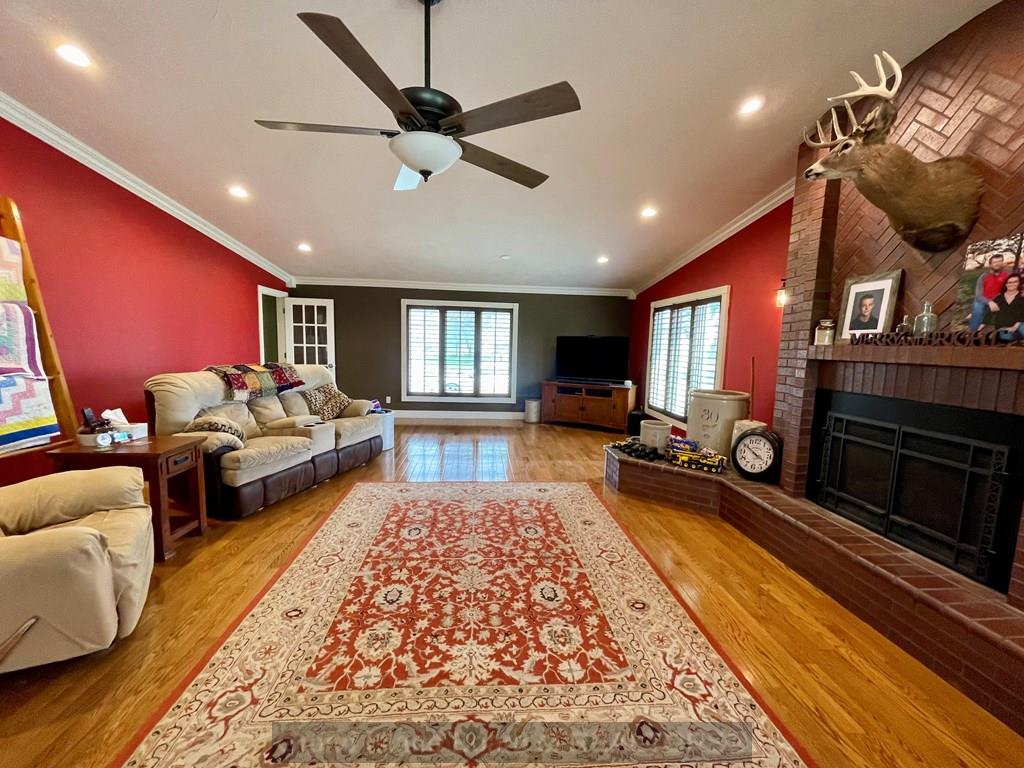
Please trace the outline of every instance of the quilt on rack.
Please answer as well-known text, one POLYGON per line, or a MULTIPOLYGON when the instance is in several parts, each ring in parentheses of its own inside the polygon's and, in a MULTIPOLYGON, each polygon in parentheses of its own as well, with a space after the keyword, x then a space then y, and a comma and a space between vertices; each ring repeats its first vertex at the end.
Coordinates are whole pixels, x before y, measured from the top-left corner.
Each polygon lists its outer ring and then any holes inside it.
POLYGON ((20 244, 16 241, 0 236, 0 301, 10 301, 27 302, 27 296, 24 284, 23 273, 23 262, 20 244))
POLYGON ((60 431, 49 389, 49 382, 42 365, 34 314, 28 304, 24 281, 22 252, 18 242, 0 236, 0 454, 48 443, 54 435, 59 435, 60 431))
POLYGON ((54 436, 60 434, 60 428, 57 421, 49 390, 48 380, 21 376, 0 376, 0 454, 47 443, 54 436))
POLYGON ((46 377, 40 362, 33 312, 25 302, 1 301, 0 306, 0 375, 26 375, 38 378, 46 377))

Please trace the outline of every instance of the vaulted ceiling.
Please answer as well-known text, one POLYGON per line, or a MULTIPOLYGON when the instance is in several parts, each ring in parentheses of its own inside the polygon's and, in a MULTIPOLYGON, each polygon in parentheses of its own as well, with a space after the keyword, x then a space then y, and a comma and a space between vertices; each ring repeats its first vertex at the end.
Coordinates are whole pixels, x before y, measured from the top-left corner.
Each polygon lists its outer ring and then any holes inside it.
POLYGON ((558 81, 569 80, 579 94, 583 111, 475 136, 473 142, 550 174, 549 181, 531 191, 462 162, 413 193, 391 191, 399 163, 379 137, 269 132, 252 124, 255 117, 393 128, 390 112, 295 17, 302 10, 340 16, 398 86, 423 84, 422 7, 417 0, 189 0, 130 2, 119 0, 8 0, 0 6, 0 90, 152 185, 293 275, 364 279, 615 288, 640 287, 708 236, 792 179, 799 129, 824 109, 826 96, 848 90, 848 68, 872 74, 871 53, 884 48, 904 63, 993 3, 989 0, 773 0, 446 0, 434 9, 432 85, 454 95, 467 109, 558 81), (82 46, 96 62, 91 69, 77 70, 54 56, 53 47, 68 40, 82 46), (765 109, 747 118, 736 110, 752 94, 765 97, 765 109), (239 182, 252 193, 244 202, 227 196, 227 187, 239 182), (658 208, 658 216, 644 220, 638 213, 647 204, 658 208), (300 240, 313 245, 311 254, 297 251, 300 240))

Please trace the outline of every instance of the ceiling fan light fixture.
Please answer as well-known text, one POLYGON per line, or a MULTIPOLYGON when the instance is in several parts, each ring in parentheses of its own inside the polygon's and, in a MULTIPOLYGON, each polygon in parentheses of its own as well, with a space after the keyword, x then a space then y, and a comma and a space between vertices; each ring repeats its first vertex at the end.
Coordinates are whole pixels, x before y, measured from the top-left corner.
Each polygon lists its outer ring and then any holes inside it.
POLYGON ((450 168, 462 155, 462 148, 453 138, 430 131, 410 131, 398 135, 390 140, 389 147, 404 165, 420 173, 425 178, 440 173, 450 168))

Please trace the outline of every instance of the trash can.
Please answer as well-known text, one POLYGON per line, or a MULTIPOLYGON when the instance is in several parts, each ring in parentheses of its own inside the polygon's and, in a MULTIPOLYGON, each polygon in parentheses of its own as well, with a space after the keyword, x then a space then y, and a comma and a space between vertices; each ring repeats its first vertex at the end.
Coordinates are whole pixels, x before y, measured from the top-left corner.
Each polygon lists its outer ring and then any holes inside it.
POLYGON ((643 410, 635 410, 628 413, 627 424, 627 434, 631 436, 639 436, 640 434, 641 424, 647 417, 643 410))
POLYGON ((698 441, 702 447, 710 448, 727 458, 730 454, 733 426, 736 421, 747 417, 749 410, 750 394, 732 390, 693 390, 687 417, 687 436, 698 441))
POLYGON ((541 405, 541 401, 538 399, 527 399, 525 402, 525 422, 530 423, 540 423, 541 405))
POLYGON ((393 410, 388 409, 380 411, 382 418, 382 450, 386 451, 394 449, 394 431, 395 415, 393 410))

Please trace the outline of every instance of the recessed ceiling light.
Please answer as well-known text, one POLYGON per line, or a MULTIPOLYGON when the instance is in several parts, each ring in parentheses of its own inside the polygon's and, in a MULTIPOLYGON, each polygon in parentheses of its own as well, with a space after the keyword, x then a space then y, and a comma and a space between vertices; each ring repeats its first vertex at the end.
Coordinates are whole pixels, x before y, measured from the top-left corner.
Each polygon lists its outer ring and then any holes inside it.
POLYGON ((754 96, 743 101, 739 108, 739 114, 744 115, 751 115, 761 110, 766 102, 762 96, 754 96))
POLYGON ((89 56, 80 48, 72 44, 62 44, 55 49, 57 54, 63 59, 75 66, 82 68, 91 66, 92 62, 89 56))
POLYGON ((604 264, 608 263, 609 259, 606 255, 601 255, 596 258, 598 264, 604 264))
POLYGON ((297 245, 298 250, 304 253, 308 253, 312 252, 312 246, 307 242, 302 242, 297 245))
POLYGON ((245 187, 236 184, 229 187, 229 194, 234 197, 240 199, 245 199, 249 197, 249 192, 245 187))
POLYGON ((511 256, 507 254, 503 254, 499 256, 500 260, 507 261, 511 259, 511 256))
POLYGON ((645 218, 651 218, 657 215, 658 211, 654 207, 647 206, 641 210, 641 216, 645 218))

